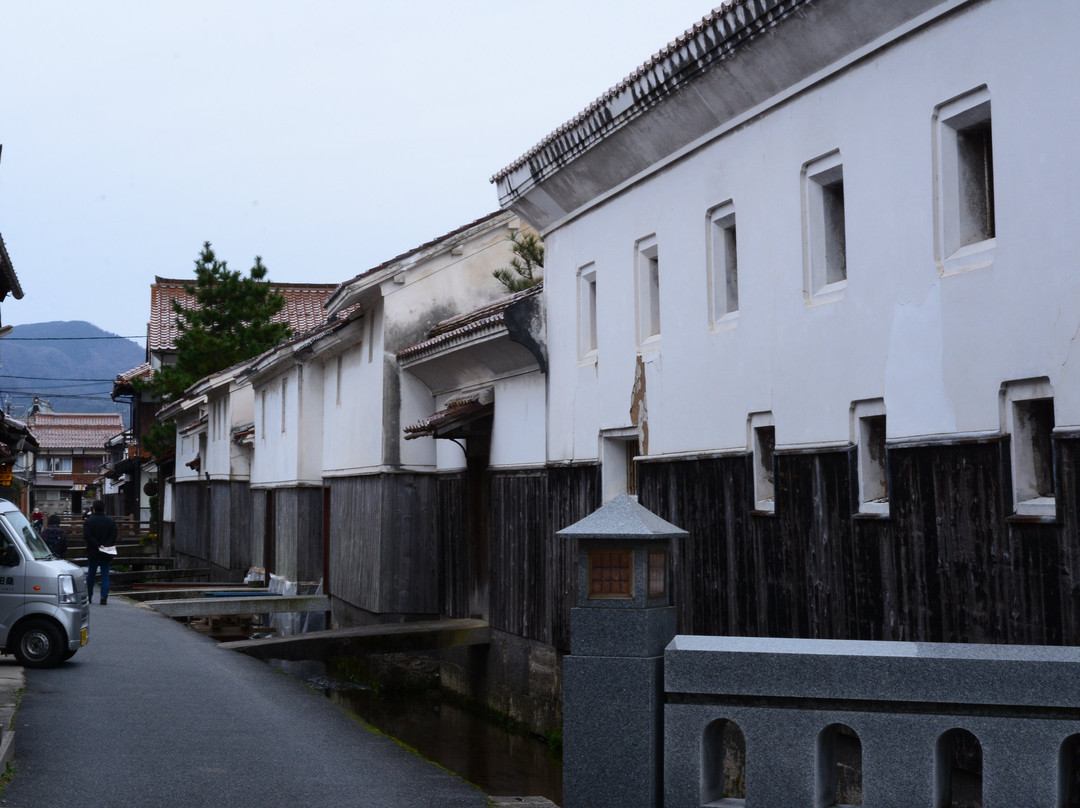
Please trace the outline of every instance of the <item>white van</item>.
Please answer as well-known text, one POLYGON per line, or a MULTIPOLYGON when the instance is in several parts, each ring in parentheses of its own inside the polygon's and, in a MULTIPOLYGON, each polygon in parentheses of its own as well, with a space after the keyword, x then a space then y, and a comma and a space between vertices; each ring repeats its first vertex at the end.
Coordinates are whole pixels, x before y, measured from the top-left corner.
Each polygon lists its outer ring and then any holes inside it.
POLYGON ((72 563, 55 558, 44 541, 23 513, 10 502, 0 499, 0 646, 5 654, 13 654, 25 667, 50 667, 70 658, 88 640, 89 610, 85 571, 72 563))

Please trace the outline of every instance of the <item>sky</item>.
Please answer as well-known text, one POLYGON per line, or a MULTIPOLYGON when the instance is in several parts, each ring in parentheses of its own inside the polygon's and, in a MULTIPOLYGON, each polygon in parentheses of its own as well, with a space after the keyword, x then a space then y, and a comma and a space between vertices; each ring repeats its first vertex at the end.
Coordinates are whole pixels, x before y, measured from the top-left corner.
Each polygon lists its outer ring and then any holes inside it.
POLYGON ((3 325, 84 319, 112 333, 144 339, 154 276, 189 279, 204 240, 234 269, 246 273, 260 255, 273 281, 336 284, 499 208, 492 177, 710 12, 708 0, 80 0, 0 0, 0 229, 25 297, 0 303, 3 325))

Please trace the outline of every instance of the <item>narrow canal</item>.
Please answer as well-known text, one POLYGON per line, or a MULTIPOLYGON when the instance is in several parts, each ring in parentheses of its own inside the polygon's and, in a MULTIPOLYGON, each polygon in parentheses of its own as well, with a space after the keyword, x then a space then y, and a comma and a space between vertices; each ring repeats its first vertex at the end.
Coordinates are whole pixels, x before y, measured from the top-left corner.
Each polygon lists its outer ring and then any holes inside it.
POLYGON ((488 794, 496 796, 543 796, 558 805, 562 804, 562 764, 557 752, 553 752, 545 741, 534 736, 519 733, 443 699, 434 690, 423 694, 396 695, 379 693, 337 675, 322 662, 270 660, 272 666, 302 680, 376 729, 415 749, 423 756, 456 773, 488 794))

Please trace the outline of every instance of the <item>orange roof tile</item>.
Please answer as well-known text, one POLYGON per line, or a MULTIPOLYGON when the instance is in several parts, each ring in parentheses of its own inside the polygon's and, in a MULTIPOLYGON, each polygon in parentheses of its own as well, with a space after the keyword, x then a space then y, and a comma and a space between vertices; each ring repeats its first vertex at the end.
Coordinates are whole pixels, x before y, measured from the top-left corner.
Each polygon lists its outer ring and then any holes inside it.
MULTIPOLYGON (((155 282, 151 287, 151 313, 148 325, 148 351, 166 351, 173 350, 180 332, 176 324, 176 316, 170 304, 175 300, 188 309, 194 307, 194 296, 185 291, 185 285, 195 285, 195 279, 168 279, 155 276, 155 282)), ((303 333, 327 320, 324 305, 336 288, 338 284, 295 284, 270 282, 270 286, 285 297, 286 305, 282 312, 273 318, 275 322, 288 322, 295 333, 303 333)))
POLYGON ((111 438, 125 430, 119 413, 86 414, 82 413, 41 413, 29 416, 28 423, 42 450, 91 448, 104 450, 105 443, 111 438))

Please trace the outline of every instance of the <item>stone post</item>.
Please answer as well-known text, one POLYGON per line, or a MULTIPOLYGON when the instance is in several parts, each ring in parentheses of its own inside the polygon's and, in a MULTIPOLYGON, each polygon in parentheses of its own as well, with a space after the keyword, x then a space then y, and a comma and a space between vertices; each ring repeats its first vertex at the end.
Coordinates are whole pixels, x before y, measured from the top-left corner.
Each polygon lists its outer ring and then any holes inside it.
POLYGON ((571 609, 571 652, 563 661, 564 808, 659 808, 662 803, 663 773, 663 663, 665 646, 675 636, 676 616, 670 599, 671 539, 686 536, 686 532, 665 521, 623 493, 584 519, 558 532, 556 536, 578 542, 577 606, 571 609))

